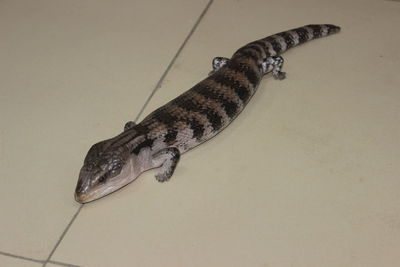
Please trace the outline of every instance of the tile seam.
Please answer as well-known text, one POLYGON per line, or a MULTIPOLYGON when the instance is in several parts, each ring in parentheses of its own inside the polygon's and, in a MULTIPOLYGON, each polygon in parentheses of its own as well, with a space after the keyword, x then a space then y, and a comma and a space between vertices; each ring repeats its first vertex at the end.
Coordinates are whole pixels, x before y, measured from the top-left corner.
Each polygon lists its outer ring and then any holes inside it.
MULTIPOLYGON (((18 255, 10 253, 4 252, 5 251, 0 251, 0 255, 7 256, 5 257, 10 257, 22 260, 34 262, 43 264, 47 261, 43 260, 40 260, 28 257, 18 255)), ((49 260, 49 264, 50 263, 57 265, 69 267, 80 267, 80 266, 67 263, 62 262, 54 261, 49 260)))
POLYGON ((48 263, 49 263, 62 266, 69 267, 80 267, 82 266, 66 263, 57 261, 49 260, 48 263))
POLYGON ((79 214, 83 206, 84 205, 80 205, 80 206, 66 227, 58 240, 47 258, 44 262, 42 267, 44 267, 49 263, 51 258, 61 242, 72 225, 75 220, 79 214))
POLYGON ((144 110, 145 109, 157 90, 160 88, 162 83, 172 67, 178 57, 197 28, 203 18, 209 9, 214 0, 210 0, 205 7, 193 26, 181 45, 170 62, 166 69, 162 75, 159 80, 142 107, 135 119, 134 122, 138 122, 137 121, 142 114, 144 110))
POLYGON ((40 260, 28 257, 18 255, 14 254, 1 251, 0 250, 0 255, 6 256, 19 259, 29 261, 40 263, 44 263, 46 261, 44 260, 40 260))
MULTIPOLYGON (((147 99, 136 117, 134 121, 136 122, 142 114, 144 110, 155 93, 160 87, 165 78, 171 69, 176 60, 197 28, 203 18, 209 9, 214 0, 210 0, 205 7, 193 26, 181 45, 168 65, 166 69, 163 73, 156 85, 147 99)), ((79 214, 83 206, 82 204, 72 218, 63 232, 55 245, 46 260, 39 260, 27 257, 12 254, 0 251, 1 255, 12 257, 24 260, 31 261, 39 263, 43 263, 43 267, 50 263, 62 266, 75 267, 80 267, 76 265, 55 261, 50 260, 53 255, 62 241, 69 229, 79 214)))

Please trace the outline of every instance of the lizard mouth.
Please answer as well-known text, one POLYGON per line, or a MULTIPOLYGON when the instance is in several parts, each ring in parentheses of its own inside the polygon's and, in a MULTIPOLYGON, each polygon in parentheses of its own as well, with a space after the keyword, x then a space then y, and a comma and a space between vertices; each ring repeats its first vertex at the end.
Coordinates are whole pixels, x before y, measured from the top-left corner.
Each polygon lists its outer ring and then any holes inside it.
POLYGON ((90 201, 90 196, 89 198, 88 194, 83 193, 79 192, 75 192, 75 200, 80 203, 86 203, 90 201))
POLYGON ((94 185, 90 185, 91 174, 82 170, 80 174, 77 187, 76 188, 74 197, 76 201, 82 204, 90 202, 96 200, 112 193, 118 190, 131 182, 136 179, 139 175, 135 175, 134 168, 133 160, 134 159, 130 158, 123 167, 120 173, 114 177, 109 179, 105 182, 101 184, 94 185))

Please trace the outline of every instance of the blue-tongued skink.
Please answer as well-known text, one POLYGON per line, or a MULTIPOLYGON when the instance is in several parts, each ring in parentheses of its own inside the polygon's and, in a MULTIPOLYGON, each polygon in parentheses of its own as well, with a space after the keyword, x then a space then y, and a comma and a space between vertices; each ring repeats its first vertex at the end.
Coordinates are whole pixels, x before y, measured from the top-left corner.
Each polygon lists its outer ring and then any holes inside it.
POLYGON ((258 85, 264 75, 271 72, 273 77, 277 79, 285 79, 285 73, 281 71, 283 63, 282 53, 291 48, 311 40, 338 32, 340 27, 326 24, 320 25, 309 25, 276 34, 250 43, 237 50, 230 59, 221 57, 215 58, 212 63, 213 69, 209 76, 181 95, 154 111, 137 124, 130 122, 126 123, 124 131, 119 135, 93 145, 88 152, 80 172, 75 194, 76 202, 85 203, 98 199, 115 191, 133 181, 143 172, 150 169, 160 167, 160 172, 156 175, 156 179, 161 182, 167 181, 173 174, 181 154, 208 140, 216 135, 232 122, 244 108, 256 91, 258 85))

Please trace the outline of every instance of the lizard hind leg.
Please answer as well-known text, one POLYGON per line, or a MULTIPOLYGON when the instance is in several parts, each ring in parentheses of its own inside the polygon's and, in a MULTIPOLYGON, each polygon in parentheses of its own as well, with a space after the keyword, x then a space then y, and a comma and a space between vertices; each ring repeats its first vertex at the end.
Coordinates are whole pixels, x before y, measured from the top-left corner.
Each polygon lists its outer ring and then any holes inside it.
POLYGON ((284 63, 284 59, 280 56, 273 56, 265 59, 262 63, 262 69, 264 74, 271 72, 272 72, 272 74, 275 79, 282 80, 286 78, 286 73, 281 71, 284 63))
POLYGON ((155 175, 156 179, 160 182, 164 182, 169 180, 173 174, 178 163, 180 158, 180 152, 177 148, 173 147, 169 147, 159 151, 153 155, 153 162, 154 166, 160 166, 161 164, 161 168, 160 172, 155 175))

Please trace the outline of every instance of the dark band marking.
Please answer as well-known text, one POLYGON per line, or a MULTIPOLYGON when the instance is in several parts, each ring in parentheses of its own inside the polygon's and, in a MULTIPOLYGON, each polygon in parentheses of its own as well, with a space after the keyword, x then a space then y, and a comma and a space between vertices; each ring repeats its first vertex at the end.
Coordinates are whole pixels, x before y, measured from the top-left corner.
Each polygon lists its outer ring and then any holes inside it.
POLYGON ((161 108, 157 109, 153 114, 152 118, 153 118, 162 123, 168 126, 171 126, 175 120, 178 118, 172 115, 168 112, 166 112, 166 108, 164 107, 161 108))
POLYGON ((295 46, 295 42, 292 35, 290 33, 286 32, 280 32, 282 33, 278 33, 277 35, 282 37, 284 40, 287 46, 287 49, 291 48, 295 46))
POLYGON ((255 69, 259 69, 258 68, 254 62, 245 61, 237 60, 231 60, 226 66, 226 67, 235 72, 239 72, 243 74, 247 79, 253 87, 253 88, 257 86, 259 82, 260 78, 257 74, 255 70, 255 69))
POLYGON ((190 119, 188 120, 184 120, 189 126, 190 128, 193 132, 193 137, 197 139, 200 139, 203 135, 205 130, 203 125, 201 123, 194 119, 190 119))
POLYGON ((253 42, 248 44, 244 47, 247 49, 250 49, 254 51, 253 53, 258 57, 252 59, 257 62, 257 61, 262 60, 265 56, 265 52, 264 45, 257 42, 253 42))
POLYGON ((292 30, 297 33, 299 37, 299 43, 303 43, 307 41, 308 39, 308 31, 304 28, 300 28, 292 30))
POLYGON ((186 95, 181 98, 182 97, 180 97, 172 101, 173 104, 193 113, 199 113, 205 115, 210 123, 214 130, 219 130, 222 124, 222 118, 217 112, 203 104, 198 102, 195 97, 190 97, 190 95, 186 95))
MULTIPOLYGON (((166 106, 166 108, 165 112, 174 113, 174 114, 170 116, 174 116, 175 118, 174 120, 170 122, 172 124, 178 121, 182 121, 186 123, 191 129, 193 132, 193 137, 197 138, 198 139, 202 137, 204 133, 206 125, 206 122, 202 121, 201 118, 201 113, 199 118, 198 114, 192 113, 189 111, 183 108, 173 104, 170 102, 168 106, 166 106)), ((181 96, 176 99, 180 99, 183 97, 181 96)))
POLYGON ((223 98, 219 98, 221 99, 218 99, 225 111, 228 116, 229 117, 231 118, 235 116, 237 113, 238 106, 235 103, 223 98))
POLYGON ((212 87, 204 83, 200 83, 198 84, 192 88, 192 90, 206 98, 212 99, 217 102, 221 104, 225 111, 227 115, 231 118, 235 116, 237 112, 238 108, 238 105, 232 101, 228 99, 226 95, 221 91, 214 87, 212 87))
POLYGON ((313 37, 313 38, 317 38, 322 37, 321 28, 320 26, 316 25, 307 25, 308 28, 312 29, 313 37))
MULTIPOLYGON (((204 128, 203 124, 202 124, 196 120, 197 119, 182 116, 178 116, 171 114, 171 113, 175 107, 176 110, 176 107, 170 103, 169 104, 157 110, 153 113, 152 118, 166 125, 167 125, 168 129, 175 130, 172 125, 178 121, 182 121, 184 122, 192 129, 193 133, 193 137, 198 138, 202 137, 203 134, 205 129, 204 128)), ((172 132, 170 136, 169 134, 169 138, 172 138, 172 132)))
POLYGON ((258 40, 251 43, 254 44, 262 48, 264 52, 265 58, 263 58, 263 59, 267 58, 271 56, 271 54, 268 47, 267 48, 265 40, 258 40))
POLYGON ((264 39, 271 44, 275 52, 278 54, 282 51, 282 48, 280 44, 275 38, 276 37, 270 36, 264 39))
POLYGON ((193 137, 197 139, 200 139, 202 137, 205 130, 203 125, 196 120, 195 119, 191 119, 189 120, 185 120, 185 121, 189 126, 190 128, 193 132, 193 137))
POLYGON ((246 45, 235 52, 233 57, 243 56, 251 58, 255 61, 257 61, 262 57, 259 55, 259 51, 255 49, 255 48, 248 45, 246 45))
POLYGON ((250 96, 250 92, 249 88, 248 88, 241 83, 232 76, 228 74, 220 72, 213 76, 209 78, 211 78, 216 82, 224 86, 226 86, 233 89, 243 103, 245 103, 249 100, 250 96))

